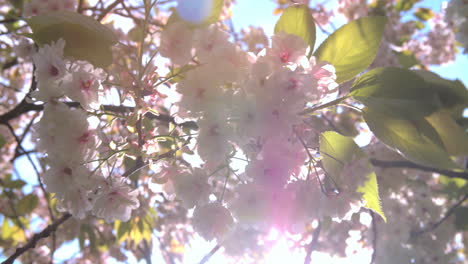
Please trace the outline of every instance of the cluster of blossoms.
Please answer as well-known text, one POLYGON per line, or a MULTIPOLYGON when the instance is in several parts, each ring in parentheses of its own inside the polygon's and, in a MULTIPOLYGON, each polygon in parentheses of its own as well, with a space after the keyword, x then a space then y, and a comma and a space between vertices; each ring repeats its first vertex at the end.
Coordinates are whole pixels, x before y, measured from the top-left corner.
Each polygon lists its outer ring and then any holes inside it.
POLYGON ((455 35, 452 26, 443 19, 443 13, 439 13, 429 20, 431 29, 432 30, 421 36, 419 41, 412 39, 405 44, 408 50, 411 50, 420 61, 428 65, 436 65, 443 64, 454 61, 456 52, 455 39, 455 35))
MULTIPOLYGON (((308 180, 303 168, 308 156, 302 140, 301 132, 304 126, 304 118, 298 115, 308 103, 319 103, 337 92, 336 76, 332 65, 306 57, 307 44, 299 37, 282 32, 272 36, 272 46, 263 50, 257 55, 245 52, 228 40, 228 34, 214 25, 193 30, 183 23, 179 22, 168 25, 162 34, 160 52, 174 63, 182 65, 194 60, 197 65, 185 74, 185 78, 176 87, 182 95, 179 106, 186 117, 197 118, 198 129, 197 152, 205 163, 203 169, 196 168, 190 172, 172 172, 170 177, 176 194, 187 208, 195 208, 193 221, 195 229, 206 239, 223 238, 234 222, 242 226, 256 227, 264 230, 273 226, 281 230, 300 231, 304 224, 318 217, 329 216, 343 218, 350 209, 350 203, 360 204, 361 195, 355 190, 363 184, 370 170, 366 163, 358 159, 345 165, 344 173, 332 181, 341 189, 331 196, 323 190, 321 181, 328 181, 323 171, 316 169, 317 175, 308 180), (234 195, 223 205, 223 193, 214 201, 208 197, 216 192, 210 188, 208 171, 229 165, 235 152, 242 152, 247 162, 245 169, 246 181, 234 187, 234 195)), ((244 232, 242 228, 233 228, 239 232, 244 232)))
POLYGON ((31 0, 24 2, 23 12, 23 16, 28 17, 42 14, 53 11, 67 10, 72 11, 76 10, 77 0, 31 0))
POLYGON ((464 49, 464 53, 468 53, 468 5, 467 1, 461 0, 452 0, 446 9, 446 13, 445 20, 452 25, 457 29, 456 34, 456 40, 462 45, 464 49))
MULTIPOLYGON (((433 229, 435 222, 446 214, 446 203, 450 203, 445 195, 441 194, 441 185, 437 182, 439 177, 433 174, 412 169, 390 168, 376 168, 381 192, 382 202, 385 206, 385 213, 388 219, 388 223, 378 222, 378 234, 376 263, 461 263, 460 259, 457 260, 456 252, 458 248, 454 240, 457 231, 454 224, 454 218, 450 217, 442 224, 433 229)), ((380 160, 399 160, 403 157, 389 149, 381 143, 375 143, 367 147, 368 154, 380 160)))
POLYGON ((79 108, 73 109, 64 102, 58 100, 64 96, 78 102, 84 109, 95 109, 99 107, 98 93, 102 82, 106 77, 103 70, 95 68, 86 61, 66 60, 63 53, 66 42, 61 39, 39 49, 33 56, 33 61, 36 67, 35 76, 37 83, 37 90, 30 93, 33 99, 45 102, 44 112, 42 118, 35 126, 35 133, 38 140, 37 145, 38 150, 47 154, 48 169, 43 175, 43 180, 46 186, 46 190, 53 193, 60 202, 59 209, 70 213, 78 219, 82 219, 91 211, 95 216, 103 218, 108 222, 118 219, 125 221, 129 220, 132 209, 139 207, 138 193, 125 183, 125 179, 111 176, 105 177, 98 173, 99 166, 92 170, 91 164, 98 154, 96 150, 100 143, 96 130, 92 128, 88 121, 86 112, 79 108))
POLYGON ((369 9, 367 5, 367 1, 359 0, 339 0, 338 8, 336 9, 336 13, 345 16, 348 21, 351 21, 368 15, 369 9))

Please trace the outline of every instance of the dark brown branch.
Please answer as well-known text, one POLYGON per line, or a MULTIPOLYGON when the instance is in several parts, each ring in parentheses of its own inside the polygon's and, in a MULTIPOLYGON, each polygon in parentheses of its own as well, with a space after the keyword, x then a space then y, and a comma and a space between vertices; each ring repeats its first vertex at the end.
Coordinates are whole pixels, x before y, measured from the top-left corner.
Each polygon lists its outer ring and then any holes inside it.
POLYGON ((1 20, 0 21, 1 24, 9 23, 13 23, 19 21, 15 18, 10 18, 1 20))
POLYGON ((113 8, 114 8, 122 2, 124 0, 117 0, 111 4, 104 10, 103 11, 98 17, 97 20, 100 21, 104 19, 107 14, 111 12, 113 8))
MULTIPOLYGON (((36 112, 44 110, 44 105, 39 105, 28 103, 24 100, 23 100, 14 108, 8 112, 0 116, 0 124, 5 124, 11 120, 29 112, 34 111, 36 112)), ((134 107, 125 106, 109 105, 104 105, 100 107, 102 110, 111 112, 116 113, 130 113, 134 111, 134 107)), ((158 115, 150 112, 145 113, 145 117, 163 122, 172 123, 177 124, 172 116, 162 114, 158 115)), ((80 107, 79 103, 75 102, 68 102, 67 105, 71 107, 80 107)))
POLYGON ((2 262, 2 264, 13 264, 16 258, 17 258, 30 249, 35 247, 38 241, 44 238, 46 238, 50 236, 53 232, 55 232, 58 227, 71 217, 71 214, 68 213, 64 215, 59 219, 53 223, 47 226, 44 230, 39 233, 34 234, 32 238, 25 246, 17 248, 13 255, 12 254, 9 258, 2 262))
POLYGON ((370 214, 372 218, 371 226, 372 230, 372 244, 373 250, 370 264, 371 264, 375 263, 375 260, 377 252, 377 221, 375 213, 372 211, 370 211, 370 214))
POLYGON ((468 172, 460 171, 455 171, 443 169, 434 168, 422 165, 417 164, 410 161, 401 160, 397 161, 387 161, 374 159, 370 159, 370 162, 375 166, 383 168, 405 168, 418 169, 423 171, 430 172, 438 173, 451 178, 459 178, 468 180, 468 172))
POLYGON ((205 255, 199 263, 200 264, 205 264, 221 247, 221 245, 219 244, 217 244, 209 253, 205 255))
POLYGON ((147 241, 145 240, 143 240, 143 245, 142 252, 144 256, 145 260, 147 264, 152 264, 151 255, 151 248, 147 241))
MULTIPOLYGON (((28 131, 37 115, 29 123, 25 129, 21 138, 18 138, 12 126, 8 123, 5 124, 10 131, 12 135, 15 139, 17 143, 17 147, 15 151, 15 157, 17 157, 18 149, 25 153, 28 160, 36 173, 37 179, 39 183, 40 189, 41 189, 46 200, 47 206, 49 213, 50 217, 50 221, 53 223, 55 219, 50 203, 49 199, 49 195, 46 191, 41 179, 39 171, 29 153, 26 153, 26 150, 22 147, 22 143, 28 131)), ((53 257, 56 249, 56 237, 55 232, 52 232, 52 241, 51 254, 50 252, 51 257, 51 261, 53 261, 53 257)), ((25 233, 24 227, 18 217, 18 223, 25 233)), ((16 212, 12 204, 13 211, 17 218, 16 212)), ((13 158, 10 162, 14 162, 13 158)))
POLYGON ((425 233, 434 231, 437 228, 454 213, 457 208, 464 202, 468 199, 468 193, 467 193, 454 205, 453 205, 441 219, 435 223, 430 225, 425 229, 420 230, 411 232, 411 237, 416 237, 425 233))
POLYGON ((318 226, 315 229, 312 235, 313 235, 312 241, 308 244, 306 251, 306 256, 304 260, 304 264, 308 264, 311 263, 312 258, 311 257, 313 251, 314 251, 318 244, 318 240, 320 235, 321 229, 321 224, 319 220, 318 226))
POLYGON ((84 8, 84 0, 79 0, 77 8, 77 12, 81 14, 82 12, 83 14, 84 8))

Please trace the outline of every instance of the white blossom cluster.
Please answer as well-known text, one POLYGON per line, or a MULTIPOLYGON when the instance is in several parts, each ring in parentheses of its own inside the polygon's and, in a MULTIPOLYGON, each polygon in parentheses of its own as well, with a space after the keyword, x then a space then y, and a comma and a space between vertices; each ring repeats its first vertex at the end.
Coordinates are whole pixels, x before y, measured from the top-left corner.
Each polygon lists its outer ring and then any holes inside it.
POLYGON ((79 108, 73 109, 59 100, 65 95, 69 98, 78 102, 86 109, 96 109, 99 105, 99 89, 105 77, 103 70, 95 68, 87 62, 83 61, 65 60, 63 52, 66 42, 61 39, 39 49, 33 56, 33 61, 36 68, 34 75, 37 81, 37 90, 30 94, 35 99, 45 102, 45 107, 42 118, 35 126, 35 133, 38 141, 37 146, 39 150, 47 154, 48 170, 42 175, 47 191, 52 192, 59 201, 59 210, 69 212, 76 218, 82 219, 91 212, 95 216, 103 218, 108 222, 118 219, 125 221, 129 220, 132 209, 139 207, 138 192, 125 183, 125 179, 111 176, 106 178, 98 173, 97 168, 92 171, 91 164, 98 154, 96 150, 100 143, 96 130, 89 125, 86 112, 79 108))
MULTIPOLYGON (((174 173, 171 177, 176 195, 188 209, 195 207, 193 222, 196 231, 206 239, 222 239, 234 222, 239 224, 263 229, 273 226, 282 230, 300 231, 304 224, 317 217, 328 216, 343 217, 350 209, 350 203, 360 204, 361 195, 355 191, 364 181, 370 170, 358 159, 346 165, 345 174, 335 181, 341 187, 338 195, 329 195, 324 193, 316 177, 306 182, 303 167, 308 157, 295 129, 303 124, 303 118, 299 114, 308 103, 319 103, 337 91, 335 68, 327 62, 317 62, 315 58, 306 56, 307 44, 299 37, 282 32, 272 36, 272 46, 264 49, 257 55, 245 52, 229 40, 228 34, 214 25, 194 30, 183 23, 177 22, 167 26, 162 34, 160 52, 174 63, 182 65, 194 60, 198 65, 185 74, 185 78, 178 84, 177 89, 182 95, 179 105, 186 112, 186 116, 198 119, 199 131, 196 150, 205 163, 203 169, 196 169, 191 172, 174 173), (234 190, 235 196, 227 200, 226 208, 222 203, 223 198, 218 195, 216 202, 210 202, 209 196, 214 193, 209 183, 207 172, 228 163, 234 150, 244 153, 248 161, 245 172, 249 182, 237 186, 234 190)), ((324 179, 325 174, 321 171, 315 176, 324 179)), ((243 228, 232 228, 241 232, 243 228)))
MULTIPOLYGON (((376 168, 381 192, 382 202, 385 206, 385 212, 388 222, 384 224, 381 220, 376 226, 378 238, 376 252, 376 263, 460 263, 455 253, 456 249, 454 238, 457 231, 454 225, 454 218, 450 217, 432 231, 433 225, 446 214, 447 205, 446 196, 439 191, 440 183, 435 184, 435 179, 433 174, 413 169, 389 168, 376 168)), ((403 159, 400 155, 389 149, 383 143, 376 143, 367 147, 369 155, 380 160, 398 160, 403 159)))
POLYGON ((468 5, 467 1, 461 0, 451 0, 448 5, 445 11, 445 20, 453 25, 456 29, 456 40, 462 45, 464 49, 464 53, 468 53, 468 5))

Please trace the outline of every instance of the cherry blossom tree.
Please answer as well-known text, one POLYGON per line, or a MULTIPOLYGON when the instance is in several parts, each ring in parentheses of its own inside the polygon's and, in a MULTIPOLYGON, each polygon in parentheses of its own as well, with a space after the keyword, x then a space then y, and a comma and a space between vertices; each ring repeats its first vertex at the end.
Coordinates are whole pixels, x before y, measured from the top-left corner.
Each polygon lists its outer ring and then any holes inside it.
POLYGON ((257 263, 268 260, 279 240, 286 242, 289 252, 302 257, 304 263, 315 263, 315 251, 338 257, 351 257, 365 251, 364 263, 466 263, 465 248, 468 209, 467 164, 468 147, 467 122, 468 91, 460 80, 445 79, 430 70, 431 66, 449 64, 468 51, 468 2, 452 0, 438 12, 422 5, 419 0, 273 1, 277 7, 271 16, 276 22, 273 35, 267 35, 262 27, 236 28, 232 16, 236 0, 143 0, 139 1, 27 0, 0 2, 1 28, 0 129, 0 206, 2 263, 56 263, 55 254, 71 241, 79 241, 79 252, 65 263, 88 263, 127 262, 129 257, 150 263, 156 258, 167 263, 193 263, 185 257, 197 239, 216 242, 197 262, 206 264, 214 254, 222 255, 225 263, 257 263), (316 43, 317 33, 328 35, 322 43, 316 43))

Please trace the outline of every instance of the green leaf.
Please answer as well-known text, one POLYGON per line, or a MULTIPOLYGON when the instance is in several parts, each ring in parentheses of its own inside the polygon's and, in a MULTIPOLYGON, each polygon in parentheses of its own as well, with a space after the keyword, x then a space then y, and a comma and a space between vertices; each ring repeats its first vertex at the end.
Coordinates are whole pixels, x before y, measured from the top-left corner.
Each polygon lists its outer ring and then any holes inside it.
POLYGON ((350 95, 365 105, 372 109, 377 111, 391 114, 396 117, 417 119, 428 115, 435 111, 440 107, 437 95, 421 77, 412 71, 405 69, 393 67, 383 67, 374 69, 364 74, 355 80, 351 89, 350 95))
POLYGON ((115 229, 117 229, 117 240, 121 242, 126 237, 125 235, 129 233, 130 229, 130 225, 131 221, 123 222, 119 221, 115 221, 115 229))
POLYGON ((395 9, 398 11, 407 11, 413 8, 414 4, 422 0, 399 0, 396 2, 395 9))
POLYGON ((440 192, 448 197, 448 199, 457 199, 468 192, 467 180, 459 178, 451 178, 440 174, 439 181, 442 187, 440 191, 440 192))
POLYGON ((18 179, 19 180, 6 180, 4 181, 5 183, 4 187, 6 188, 13 189, 21 189, 27 183, 22 180, 18 179))
POLYGON ((295 5, 287 7, 279 19, 275 26, 274 32, 276 33, 283 32, 297 36, 303 39, 310 47, 312 51, 315 45, 316 35, 316 30, 314 20, 312 16, 311 12, 308 6, 304 5, 295 5))
POLYGON ((370 129, 382 142, 391 147, 398 150, 402 155, 413 162, 432 167, 446 169, 453 169, 459 167, 450 159, 449 155, 441 145, 440 139, 430 124, 425 119, 421 119, 412 121, 405 119, 399 119, 388 114, 372 110, 370 107, 364 110, 364 118, 370 129))
POLYGON ((372 173, 368 175, 368 179, 363 186, 360 186, 357 190, 357 192, 359 192, 363 194, 363 199, 365 202, 365 207, 372 210, 377 213, 382 217, 385 222, 387 222, 387 220, 382 208, 381 202, 378 189, 379 188, 376 175, 374 171, 372 173))
POLYGON ((336 176, 340 175, 345 163, 353 160, 356 158, 360 158, 365 157, 364 153, 354 141, 352 138, 346 137, 342 135, 332 131, 323 132, 320 136, 320 151, 323 157, 323 165, 326 171, 332 175, 336 176))
POLYGON ((20 199, 17 205, 16 211, 19 216, 30 214, 37 206, 38 204, 38 199, 37 195, 33 194, 29 194, 20 199))
POLYGON ((422 8, 418 8, 416 12, 414 14, 416 17, 422 21, 426 21, 434 17, 434 13, 430 8, 426 8, 420 7, 422 8))
POLYGON ((415 21, 415 25, 417 29, 421 30, 421 29, 425 28, 425 24, 420 21, 415 21))
POLYGON ((364 70, 372 63, 378 51, 384 30, 387 21, 386 17, 380 16, 374 16, 370 17, 364 17, 348 23, 340 28, 326 39, 315 52, 314 56, 316 56, 318 61, 326 61, 330 63, 336 68, 337 83, 342 83, 351 79, 364 70))
POLYGON ((405 68, 411 68, 411 67, 419 64, 419 62, 412 52, 407 50, 400 52, 394 52, 396 55, 400 64, 405 68))
POLYGON ((111 46, 118 42, 117 38, 111 30, 92 18, 73 12, 61 10, 63 11, 51 12, 43 15, 35 16, 27 20, 27 21, 33 32, 33 39, 41 46, 63 38, 66 42, 64 54, 77 59, 86 60, 98 67, 105 67, 111 64, 113 60, 111 46))
POLYGON ((137 26, 133 28, 128 32, 128 35, 129 39, 135 42, 139 42, 143 39, 144 35, 143 29, 139 26, 137 26))
POLYGON ((186 65, 179 67, 178 67, 171 69, 171 73, 169 73, 166 77, 169 81, 169 82, 173 84, 177 83, 181 81, 185 78, 186 73, 198 67, 195 65, 186 64, 186 65))
POLYGON ((9 0, 9 1, 16 9, 20 9, 23 8, 24 0, 9 0))
MULTIPOLYGON (((323 156, 322 161, 326 172, 336 179, 340 176, 345 164, 349 162, 354 162, 356 159, 367 158, 366 154, 361 149, 354 141, 353 139, 342 135, 332 131, 328 131, 320 134, 320 152, 323 156)), ((377 180, 375 173, 372 172, 368 175, 364 175, 368 179, 363 186, 361 186, 355 191, 363 194, 362 198, 365 203, 365 207, 378 213, 386 222, 386 218, 381 205, 379 194, 377 180)), ((370 169, 372 166, 369 161, 368 164, 370 169)))
POLYGON ((448 80, 441 77, 435 73, 429 71, 418 70, 414 71, 414 72, 424 79, 426 82, 434 91, 437 95, 439 100, 444 108, 460 108, 464 109, 464 108, 468 107, 468 91, 462 82, 458 80, 448 80))
POLYGON ((1 135, 0 136, 0 150, 6 143, 6 142, 5 138, 1 135))
POLYGON ((442 141, 445 148, 450 155, 468 155, 468 136, 464 130, 460 127, 450 115, 447 111, 438 111, 425 118, 435 129, 439 135, 442 141))
POLYGON ((81 249, 84 249, 86 237, 89 241, 89 245, 88 245, 91 250, 91 252, 97 252, 98 249, 97 244, 97 240, 95 232, 93 226, 86 224, 82 224, 80 227, 79 243, 81 249))

